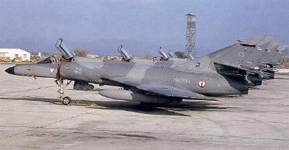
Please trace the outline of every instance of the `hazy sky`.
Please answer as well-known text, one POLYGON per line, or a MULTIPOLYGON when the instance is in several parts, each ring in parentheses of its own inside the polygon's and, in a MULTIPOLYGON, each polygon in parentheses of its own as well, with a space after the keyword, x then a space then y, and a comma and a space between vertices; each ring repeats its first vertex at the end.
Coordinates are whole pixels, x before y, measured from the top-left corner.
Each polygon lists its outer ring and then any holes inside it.
POLYGON ((185 44, 186 18, 185 14, 191 12, 197 15, 197 41, 198 48, 202 49, 215 50, 233 43, 237 40, 260 34, 265 34, 274 35, 278 41, 289 44, 289 0, 0 0, 0 42, 20 40, 39 40, 39 43, 44 40, 55 42, 60 36, 69 41, 93 41, 101 39, 122 39, 135 40, 152 43, 173 44, 185 44))

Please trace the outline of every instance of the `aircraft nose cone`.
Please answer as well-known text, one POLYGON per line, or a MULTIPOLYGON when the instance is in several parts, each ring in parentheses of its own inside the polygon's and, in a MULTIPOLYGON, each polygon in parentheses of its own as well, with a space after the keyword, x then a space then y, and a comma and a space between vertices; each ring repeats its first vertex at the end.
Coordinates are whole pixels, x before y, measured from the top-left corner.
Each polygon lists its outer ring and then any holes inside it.
POLYGON ((9 73, 10 74, 15 74, 14 70, 15 66, 13 67, 11 67, 5 70, 5 72, 9 73))

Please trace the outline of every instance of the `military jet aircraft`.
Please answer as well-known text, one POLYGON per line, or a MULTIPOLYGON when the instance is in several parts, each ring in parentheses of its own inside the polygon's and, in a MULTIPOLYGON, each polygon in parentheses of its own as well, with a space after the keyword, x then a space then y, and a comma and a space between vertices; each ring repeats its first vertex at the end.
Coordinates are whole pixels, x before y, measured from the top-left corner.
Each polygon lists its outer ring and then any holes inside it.
POLYGON ((288 46, 287 45, 283 45, 279 43, 271 43, 271 45, 267 48, 261 57, 257 62, 256 64, 258 69, 262 72, 262 78, 265 79, 273 79, 275 74, 273 67, 279 64, 280 60, 281 59, 283 54, 288 48, 288 46))
POLYGON ((223 49, 200 58, 171 65, 166 65, 167 62, 148 63, 146 62, 93 59, 85 58, 76 56, 67 49, 63 43, 63 39, 59 39, 56 44, 56 48, 60 51, 64 60, 60 64, 54 63, 23 64, 8 68, 6 72, 14 75, 55 78, 59 86, 60 100, 66 105, 70 103, 71 99, 64 94, 64 80, 68 80, 81 81, 87 83, 93 83, 101 85, 110 85, 122 87, 124 89, 113 90, 109 89, 100 91, 99 94, 105 97, 121 100, 140 102, 141 107, 146 110, 150 110, 156 107, 156 104, 165 104, 175 102, 180 102, 184 99, 188 99, 193 100, 197 99, 206 100, 213 100, 208 96, 238 95, 243 94, 247 94, 251 83, 259 82, 260 78, 259 74, 243 68, 235 63, 226 63, 230 60, 238 60, 238 58, 245 58, 245 56, 239 54, 239 49, 234 46, 223 49), (230 57, 226 57, 229 52, 231 53, 230 57))
POLYGON ((264 35, 262 36, 255 36, 255 37, 244 40, 239 40, 239 42, 223 49, 220 51, 223 51, 223 55, 222 53, 217 54, 222 56, 220 60, 218 57, 215 61, 217 61, 223 64, 229 64, 232 66, 238 67, 256 72, 261 75, 261 78, 264 79, 274 78, 274 73, 272 67, 278 63, 273 64, 272 61, 272 57, 276 56, 274 60, 275 62, 279 62, 285 50, 287 50, 288 46, 279 44, 280 43, 272 42, 273 38, 273 36, 268 36, 264 35), (230 49, 235 49, 235 51, 231 51, 230 49), (231 57, 233 56, 239 56, 237 57, 231 57))

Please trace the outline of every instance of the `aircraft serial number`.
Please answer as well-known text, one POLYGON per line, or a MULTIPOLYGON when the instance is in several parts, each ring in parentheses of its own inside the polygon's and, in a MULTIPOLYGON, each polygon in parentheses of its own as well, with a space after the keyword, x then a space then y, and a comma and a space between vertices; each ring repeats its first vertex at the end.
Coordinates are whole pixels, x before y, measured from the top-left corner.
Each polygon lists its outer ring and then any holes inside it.
POLYGON ((74 73, 78 74, 82 74, 82 68, 80 68, 76 67, 74 71, 74 73))
POLYGON ((173 82, 182 83, 190 83, 190 80, 185 78, 173 78, 173 82))

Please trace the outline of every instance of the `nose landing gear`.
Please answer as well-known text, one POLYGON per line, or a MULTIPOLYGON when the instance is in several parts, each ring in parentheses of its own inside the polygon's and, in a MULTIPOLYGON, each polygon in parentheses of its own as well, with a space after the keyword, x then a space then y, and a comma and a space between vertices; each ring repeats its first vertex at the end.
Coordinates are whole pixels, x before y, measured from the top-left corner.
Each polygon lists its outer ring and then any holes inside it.
POLYGON ((59 92, 59 98, 63 105, 69 105, 71 102, 71 98, 67 96, 65 96, 64 91, 64 90, 71 82, 72 81, 67 81, 65 85, 64 84, 63 80, 61 79, 55 81, 56 83, 59 87, 58 94, 59 92))

